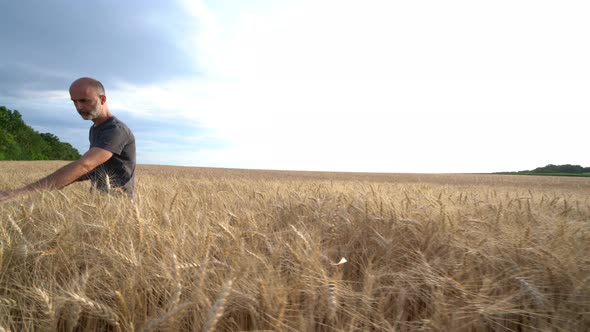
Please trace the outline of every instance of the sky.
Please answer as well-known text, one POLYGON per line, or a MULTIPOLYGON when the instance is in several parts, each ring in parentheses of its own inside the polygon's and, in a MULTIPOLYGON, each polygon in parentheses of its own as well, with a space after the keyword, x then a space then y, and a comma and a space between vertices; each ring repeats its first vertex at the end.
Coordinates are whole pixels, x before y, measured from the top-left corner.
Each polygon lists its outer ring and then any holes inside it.
POLYGON ((587 150, 590 104, 590 1, 501 0, 491 1, 299 0, 195 0, 65 1, 28 0, 24 1, 0 1, 0 104, 21 113, 25 121, 39 132, 51 132, 83 153, 88 150, 88 129, 92 123, 79 118, 67 92, 72 80, 84 76, 97 77, 105 86, 109 109, 132 129, 137 141, 137 163, 232 168, 407 173, 468 173, 527 170, 550 164, 575 164, 590 167, 590 154, 587 150))

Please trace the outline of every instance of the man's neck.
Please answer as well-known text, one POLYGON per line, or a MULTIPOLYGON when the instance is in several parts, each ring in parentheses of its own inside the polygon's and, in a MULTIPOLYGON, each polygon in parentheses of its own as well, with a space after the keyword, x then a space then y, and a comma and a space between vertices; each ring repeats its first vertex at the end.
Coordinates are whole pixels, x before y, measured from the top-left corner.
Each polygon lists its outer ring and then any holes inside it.
POLYGON ((92 120, 94 124, 94 127, 98 126, 103 123, 107 121, 109 118, 113 117, 109 110, 106 110, 105 112, 95 119, 92 120))

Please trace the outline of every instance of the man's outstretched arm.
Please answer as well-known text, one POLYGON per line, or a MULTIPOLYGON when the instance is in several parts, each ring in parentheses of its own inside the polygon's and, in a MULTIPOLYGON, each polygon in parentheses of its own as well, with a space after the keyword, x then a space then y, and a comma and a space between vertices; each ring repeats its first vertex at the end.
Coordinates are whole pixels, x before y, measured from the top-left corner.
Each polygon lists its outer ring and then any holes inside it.
POLYGON ((92 148, 87 152, 78 160, 64 166, 53 173, 42 179, 19 189, 4 191, 0 191, 0 203, 21 197, 42 189, 61 189, 70 184, 76 181, 89 172, 112 157, 112 152, 99 148, 92 148))

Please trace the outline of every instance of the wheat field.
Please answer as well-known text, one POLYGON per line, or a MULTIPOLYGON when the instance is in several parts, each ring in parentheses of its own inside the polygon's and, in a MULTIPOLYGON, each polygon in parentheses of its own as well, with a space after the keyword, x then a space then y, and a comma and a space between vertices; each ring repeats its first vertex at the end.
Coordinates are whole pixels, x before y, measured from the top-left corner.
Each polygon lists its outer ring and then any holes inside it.
MULTIPOLYGON (((433 174, 380 174, 260 171, 139 165, 137 174, 135 203, 119 196, 88 192, 89 183, 77 183, 61 191, 43 192, 25 199, 0 205, 0 331, 471 331, 589 331, 590 325, 590 178, 433 174)), ((64 162, 0 162, 0 190, 14 188, 36 180, 58 168, 64 162)))

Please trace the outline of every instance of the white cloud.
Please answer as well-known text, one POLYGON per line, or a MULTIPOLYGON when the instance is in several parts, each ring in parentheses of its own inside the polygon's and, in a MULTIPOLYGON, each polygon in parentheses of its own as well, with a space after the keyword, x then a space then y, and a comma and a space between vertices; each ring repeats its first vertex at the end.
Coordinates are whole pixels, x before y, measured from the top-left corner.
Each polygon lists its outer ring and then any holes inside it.
MULTIPOLYGON (((485 4, 471 1, 431 2, 347 1, 327 1, 250 4, 235 2, 209 9, 203 1, 185 1, 185 5, 196 20, 194 34, 180 37, 188 49, 193 48, 196 63, 202 66, 204 76, 194 79, 174 80, 154 86, 135 86, 121 81, 109 94, 110 107, 146 117, 176 119, 180 122, 192 122, 213 131, 213 136, 227 143, 222 149, 198 148, 169 162, 213 166, 294 169, 413 172, 472 172, 534 168, 545 163, 578 163, 590 165, 590 159, 579 152, 578 142, 585 140, 584 120, 590 103, 587 99, 590 49, 583 36, 590 27, 585 15, 590 7, 581 1, 557 5, 543 1, 498 1, 485 4)), ((156 148, 152 146, 149 159, 158 160, 156 148)))

